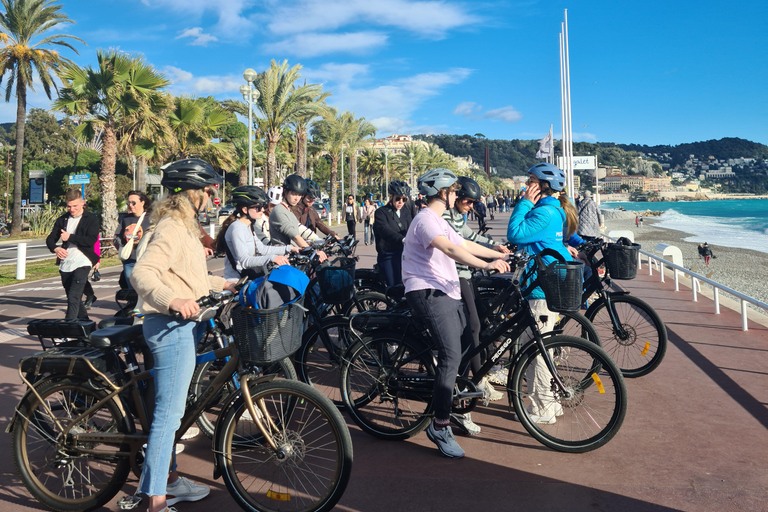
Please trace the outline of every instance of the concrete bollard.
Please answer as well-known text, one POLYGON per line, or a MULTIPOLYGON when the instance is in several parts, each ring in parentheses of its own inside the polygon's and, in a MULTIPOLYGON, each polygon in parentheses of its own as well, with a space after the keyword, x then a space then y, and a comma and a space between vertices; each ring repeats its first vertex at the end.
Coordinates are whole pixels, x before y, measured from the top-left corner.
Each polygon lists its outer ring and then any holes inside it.
POLYGON ((209 234, 213 239, 215 236, 215 223, 211 222, 209 224, 209 234))
POLYGON ((17 246, 17 261, 16 276, 16 280, 24 280, 26 273, 26 252, 27 244, 21 241, 17 246))

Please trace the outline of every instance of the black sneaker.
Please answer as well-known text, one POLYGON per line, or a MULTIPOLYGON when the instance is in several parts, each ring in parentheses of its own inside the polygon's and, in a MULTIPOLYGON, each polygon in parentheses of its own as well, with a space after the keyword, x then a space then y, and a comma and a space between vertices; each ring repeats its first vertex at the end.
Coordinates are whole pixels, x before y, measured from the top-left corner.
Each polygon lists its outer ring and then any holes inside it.
POLYGON ((83 304, 86 310, 92 309, 91 308, 93 304, 97 299, 96 295, 92 295, 87 297, 83 304))

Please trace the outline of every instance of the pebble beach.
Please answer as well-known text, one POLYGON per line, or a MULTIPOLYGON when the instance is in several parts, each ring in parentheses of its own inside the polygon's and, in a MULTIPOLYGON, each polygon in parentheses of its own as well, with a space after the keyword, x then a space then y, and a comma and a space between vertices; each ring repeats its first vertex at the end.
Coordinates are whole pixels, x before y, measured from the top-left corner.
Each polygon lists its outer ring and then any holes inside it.
POLYGON ((613 230, 631 230, 635 236, 635 242, 641 244, 643 250, 652 254, 657 244, 665 244, 677 246, 682 251, 685 267, 703 276, 765 303, 768 303, 768 253, 744 249, 719 246, 709 243, 715 258, 710 261, 710 268, 705 267, 704 260, 699 258, 697 249, 699 242, 687 242, 682 239, 692 236, 687 233, 653 226, 658 220, 651 216, 643 216, 643 226, 639 228, 635 226, 635 216, 639 212, 612 210, 603 210, 606 232, 613 230))

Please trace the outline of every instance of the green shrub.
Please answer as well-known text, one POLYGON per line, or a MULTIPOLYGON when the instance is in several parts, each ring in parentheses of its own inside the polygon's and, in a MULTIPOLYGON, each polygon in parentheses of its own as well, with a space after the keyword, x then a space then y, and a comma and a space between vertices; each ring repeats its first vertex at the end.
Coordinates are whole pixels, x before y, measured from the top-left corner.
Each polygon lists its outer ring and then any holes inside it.
POLYGON ((26 215, 26 222, 28 222, 30 230, 37 235, 48 235, 53 228, 56 219, 64 213, 65 209, 51 205, 48 205, 42 208, 39 208, 26 215))

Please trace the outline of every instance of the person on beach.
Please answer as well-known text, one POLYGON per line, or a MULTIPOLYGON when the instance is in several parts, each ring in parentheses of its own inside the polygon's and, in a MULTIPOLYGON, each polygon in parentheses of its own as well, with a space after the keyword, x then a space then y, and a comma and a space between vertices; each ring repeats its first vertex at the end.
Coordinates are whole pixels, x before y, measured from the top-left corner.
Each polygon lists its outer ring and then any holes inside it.
POLYGON ((641 216, 639 216, 639 227, 642 228, 643 224, 643 217, 641 216))
POLYGON ((587 237, 592 238, 600 236, 600 229, 603 224, 603 220, 602 215, 594 200, 590 191, 585 191, 582 200, 578 203, 577 210, 579 219, 578 234, 582 238, 587 237))
POLYGON ((466 309, 461 299, 461 290, 456 262, 487 270, 509 272, 506 255, 464 239, 441 217, 445 210, 453 207, 459 186, 456 175, 447 169, 437 168, 429 171, 418 179, 419 192, 427 198, 427 207, 418 214, 408 229, 403 255, 402 272, 406 300, 416 318, 420 318, 429 329, 438 354, 433 399, 435 415, 426 430, 427 437, 436 444, 441 454, 449 458, 461 458, 466 454, 455 440, 450 424, 453 393, 462 352, 472 344, 472 332, 466 320, 466 309), (487 262, 479 258, 492 260, 487 262))
POLYGON ((639 227, 639 216, 637 216, 636 215, 635 220, 636 227, 639 227))
POLYGON ((708 245, 709 244, 705 242, 702 247, 701 245, 700 253, 704 259, 706 267, 709 268, 709 264, 710 260, 714 255, 711 249, 708 245))

